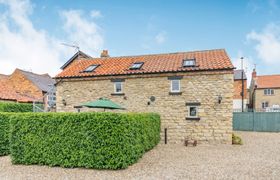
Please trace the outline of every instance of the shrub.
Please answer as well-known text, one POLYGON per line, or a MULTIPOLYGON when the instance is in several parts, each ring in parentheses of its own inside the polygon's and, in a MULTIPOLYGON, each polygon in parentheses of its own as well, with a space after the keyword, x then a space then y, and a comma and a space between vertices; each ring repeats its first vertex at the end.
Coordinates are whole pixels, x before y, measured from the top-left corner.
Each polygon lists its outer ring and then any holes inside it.
POLYGON ((131 113, 127 114, 123 113, 25 113, 21 115, 16 115, 11 118, 11 137, 10 141, 12 162, 16 164, 35 164, 68 167, 79 167, 103 169, 118 169, 125 168, 134 163, 147 151, 157 145, 160 139, 160 117, 156 114, 147 114, 131 113))
POLYGON ((12 114, 10 113, 0 113, 0 156, 7 155, 9 154, 9 128, 10 130, 9 118, 12 114))
POLYGON ((0 105, 0 112, 32 112, 33 110, 33 105, 29 103, 13 103, 1 102, 0 105))
POLYGON ((232 144, 237 145, 242 145, 243 144, 242 139, 238 136, 234 134, 232 134, 232 144))

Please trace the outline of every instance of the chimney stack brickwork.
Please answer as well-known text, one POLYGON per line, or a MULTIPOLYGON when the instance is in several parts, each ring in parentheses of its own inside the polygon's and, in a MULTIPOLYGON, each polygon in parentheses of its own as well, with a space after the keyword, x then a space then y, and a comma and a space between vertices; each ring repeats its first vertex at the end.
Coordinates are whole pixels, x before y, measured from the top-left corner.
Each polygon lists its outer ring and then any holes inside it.
POLYGON ((101 53, 100 57, 102 58, 105 57, 110 57, 108 51, 109 50, 103 50, 101 53))

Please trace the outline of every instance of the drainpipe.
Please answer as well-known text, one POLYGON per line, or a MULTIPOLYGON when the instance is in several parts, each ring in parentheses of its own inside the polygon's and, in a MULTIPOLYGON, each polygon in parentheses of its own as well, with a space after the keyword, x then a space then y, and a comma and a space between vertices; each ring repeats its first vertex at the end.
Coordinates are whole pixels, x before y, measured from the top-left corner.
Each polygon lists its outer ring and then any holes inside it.
POLYGON ((241 93, 242 97, 242 112, 244 112, 244 81, 243 66, 243 59, 245 58, 241 57, 241 69, 242 73, 241 77, 242 81, 242 95, 241 93))

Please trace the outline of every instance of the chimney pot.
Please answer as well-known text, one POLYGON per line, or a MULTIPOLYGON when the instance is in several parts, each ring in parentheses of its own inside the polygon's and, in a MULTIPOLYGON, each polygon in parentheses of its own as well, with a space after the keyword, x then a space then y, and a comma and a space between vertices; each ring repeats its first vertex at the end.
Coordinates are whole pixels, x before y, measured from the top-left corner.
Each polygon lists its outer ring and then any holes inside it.
POLYGON ((102 58, 105 57, 110 57, 108 51, 109 50, 103 50, 101 53, 100 57, 102 58))

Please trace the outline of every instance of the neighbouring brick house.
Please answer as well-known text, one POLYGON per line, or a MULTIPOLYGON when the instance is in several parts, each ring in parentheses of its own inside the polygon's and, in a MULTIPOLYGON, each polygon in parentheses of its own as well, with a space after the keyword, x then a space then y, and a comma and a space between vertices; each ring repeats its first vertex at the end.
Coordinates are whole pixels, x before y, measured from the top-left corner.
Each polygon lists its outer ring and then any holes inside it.
MULTIPOLYGON (((121 104, 129 112, 155 112, 161 114, 162 140, 164 140, 164 129, 167 128, 167 135, 168 143, 182 143, 187 139, 196 140, 200 143, 222 143, 231 144, 232 128, 233 88, 234 81, 233 76, 233 66, 225 50, 213 50, 186 52, 163 54, 134 56, 110 57, 107 55, 108 51, 103 51, 101 58, 82 59, 77 59, 69 63, 68 67, 56 76, 57 86, 57 112, 76 112, 74 106, 78 106, 84 102, 93 101, 103 97, 108 98, 117 103, 121 104)), ((94 109, 82 109, 82 111, 89 111, 94 109)))
POLYGON ((255 69, 254 69, 252 73, 252 78, 250 88, 250 103, 251 107, 257 110, 266 111, 270 111, 271 108, 280 108, 280 75, 257 75, 257 73, 255 69))
POLYGON ((54 86, 55 81, 47 74, 37 74, 30 72, 18 69, 17 69, 10 75, 4 75, 0 76, 0 101, 4 101, 21 102, 31 103, 34 101, 41 101, 45 103, 46 105, 49 101, 51 97, 45 96, 48 91, 50 91, 51 86, 54 86))
POLYGON ((246 109, 247 107, 248 102, 247 95, 247 78, 245 73, 244 70, 235 70, 234 73, 234 90, 233 103, 233 107, 234 111, 241 111, 242 109, 242 92, 244 93, 243 102, 243 108, 246 109), (243 80, 243 92, 242 89, 242 78, 243 80), (243 76, 242 74, 243 72, 243 76))

